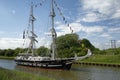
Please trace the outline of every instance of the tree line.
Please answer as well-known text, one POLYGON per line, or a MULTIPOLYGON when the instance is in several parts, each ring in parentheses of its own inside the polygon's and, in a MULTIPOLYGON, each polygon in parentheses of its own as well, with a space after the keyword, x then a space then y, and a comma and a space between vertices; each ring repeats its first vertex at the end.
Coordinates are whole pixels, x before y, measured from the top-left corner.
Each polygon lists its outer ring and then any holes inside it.
MULTIPOLYGON (((62 36, 61 36, 57 38, 56 42, 57 46, 57 57, 62 57, 60 58, 67 57, 73 57, 76 53, 78 56, 82 56, 86 54, 87 52, 88 47, 93 53, 94 54, 116 54, 114 55, 120 54, 120 48, 116 49, 100 50, 99 49, 94 47, 90 42, 89 40, 85 39, 79 39, 79 36, 76 34, 67 34, 62 36)), ((27 48, 23 49, 24 48, 17 48, 15 49, 3 49, 5 50, 0 49, 0 56, 6 56, 10 57, 12 56, 16 56, 20 53, 25 53, 27 50, 27 48)), ((37 53, 36 55, 44 56, 48 55, 46 56, 50 56, 51 51, 52 53, 51 49, 49 49, 43 46, 40 47, 36 49, 35 48, 35 53, 37 53)))

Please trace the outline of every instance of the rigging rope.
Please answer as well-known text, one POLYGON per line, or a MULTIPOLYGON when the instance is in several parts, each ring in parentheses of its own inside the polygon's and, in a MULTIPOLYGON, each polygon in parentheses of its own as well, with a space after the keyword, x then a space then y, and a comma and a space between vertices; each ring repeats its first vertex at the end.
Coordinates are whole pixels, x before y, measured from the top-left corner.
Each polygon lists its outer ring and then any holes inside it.
POLYGON ((71 32, 72 34, 73 32, 73 30, 66 19, 61 10, 58 6, 55 0, 54 0, 54 4, 59 12, 60 16, 62 17, 64 22, 65 22, 66 25, 67 23, 67 28, 68 26, 71 32))
MULTIPOLYGON (((36 20, 36 18, 30 14, 29 19, 28 27, 30 27, 30 24, 31 20, 36 20)), ((39 6, 42 6, 46 0, 43 0, 39 3, 32 6, 35 7, 35 8, 39 6)), ((31 11, 30 12, 31 14, 31 11)))
MULTIPOLYGON (((67 28, 68 26, 71 32, 72 33, 73 33, 73 29, 72 28, 66 19, 58 5, 56 1, 54 0, 54 4, 59 12, 59 13, 62 18, 64 22, 67 26, 67 28)), ((35 8, 39 6, 42 6, 46 0, 43 0, 39 3, 34 5, 35 8)), ((30 19, 29 17, 29 22, 28 26, 30 26, 30 19)), ((34 16, 33 15, 33 17, 34 17, 34 16)))
POLYGON ((34 6, 35 8, 39 6, 42 6, 43 4, 46 0, 42 0, 42 1, 34 6))

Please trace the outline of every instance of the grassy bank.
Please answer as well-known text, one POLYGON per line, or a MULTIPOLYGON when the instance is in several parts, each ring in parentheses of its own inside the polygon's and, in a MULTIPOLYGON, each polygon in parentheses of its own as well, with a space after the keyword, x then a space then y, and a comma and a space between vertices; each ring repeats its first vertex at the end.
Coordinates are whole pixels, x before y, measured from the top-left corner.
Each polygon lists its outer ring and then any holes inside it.
POLYGON ((92 62, 90 63, 94 62, 92 63, 98 63, 111 64, 120 64, 120 55, 102 55, 96 54, 98 55, 92 55, 92 56, 88 58, 83 60, 79 60, 78 62, 92 62))
POLYGON ((41 76, 35 75, 28 73, 18 71, 14 71, 1 68, 0 69, 0 80, 55 80, 53 79, 48 78, 41 76))
POLYGON ((4 56, 0 56, 0 59, 8 59, 12 60, 16 57, 10 57, 4 56))

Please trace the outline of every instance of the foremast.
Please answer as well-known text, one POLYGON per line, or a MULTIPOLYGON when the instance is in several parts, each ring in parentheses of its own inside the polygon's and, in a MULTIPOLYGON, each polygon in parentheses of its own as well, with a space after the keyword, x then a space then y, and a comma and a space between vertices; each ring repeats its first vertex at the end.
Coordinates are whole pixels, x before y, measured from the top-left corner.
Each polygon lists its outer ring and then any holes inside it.
POLYGON ((54 6, 53 4, 54 0, 51 0, 51 9, 50 13, 51 21, 52 29, 51 27, 52 40, 51 48, 52 50, 52 55, 51 56, 52 60, 54 60, 56 55, 57 55, 57 51, 56 42, 57 35, 54 27, 54 19, 55 15, 54 6))
POLYGON ((29 53, 31 51, 33 57, 35 54, 35 50, 34 52, 35 46, 35 42, 39 42, 35 39, 37 36, 34 32, 34 21, 36 20, 33 14, 33 3, 31 3, 31 8, 29 20, 29 26, 31 26, 31 32, 30 30, 31 35, 29 37, 30 41, 29 46, 27 53, 29 53))

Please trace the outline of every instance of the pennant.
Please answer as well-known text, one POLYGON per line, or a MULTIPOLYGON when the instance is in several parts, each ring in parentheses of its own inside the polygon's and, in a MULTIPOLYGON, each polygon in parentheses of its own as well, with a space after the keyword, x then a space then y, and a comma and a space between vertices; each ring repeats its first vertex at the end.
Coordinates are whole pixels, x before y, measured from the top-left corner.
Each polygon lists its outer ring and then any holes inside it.
POLYGON ((72 32, 73 34, 73 29, 72 32))
POLYGON ((37 7, 37 5, 34 6, 37 7))
POLYGON ((26 37, 30 36, 29 35, 29 26, 26 31, 26 37))
POLYGON ((25 29, 23 32, 23 39, 25 39, 25 29))
POLYGON ((61 12, 60 8, 58 6, 57 9, 61 12))
POLYGON ((63 20, 64 22, 65 18, 63 15, 63 20))
POLYGON ((62 15, 62 13, 60 12, 61 17, 62 15))
POLYGON ((66 25, 67 23, 67 28, 68 26, 73 34, 73 31, 71 27, 63 15, 61 10, 58 6, 55 0, 54 0, 54 4, 57 8, 59 12, 61 17, 62 17, 64 22, 65 22, 66 25))
POLYGON ((42 0, 42 2, 35 5, 35 8, 39 6, 42 6, 45 1, 46 0, 42 0))
POLYGON ((67 26, 69 27, 69 23, 67 26))
POLYGON ((35 22, 36 19, 33 15, 31 20, 34 20, 35 22))
POLYGON ((55 0, 54 0, 54 4, 56 4, 55 0))
POLYGON ((42 3, 40 3, 40 6, 42 6, 42 3))
POLYGON ((55 1, 54 2, 54 3, 57 8, 57 5, 55 1))

